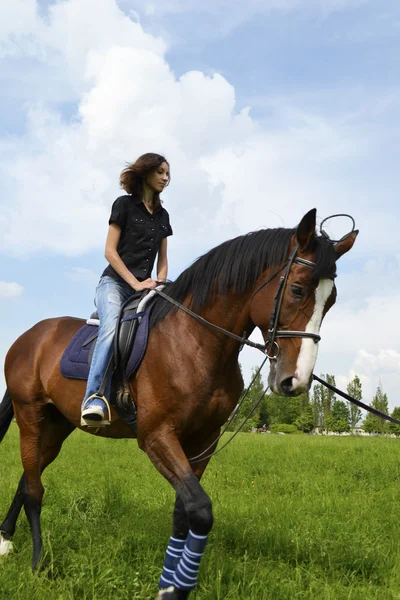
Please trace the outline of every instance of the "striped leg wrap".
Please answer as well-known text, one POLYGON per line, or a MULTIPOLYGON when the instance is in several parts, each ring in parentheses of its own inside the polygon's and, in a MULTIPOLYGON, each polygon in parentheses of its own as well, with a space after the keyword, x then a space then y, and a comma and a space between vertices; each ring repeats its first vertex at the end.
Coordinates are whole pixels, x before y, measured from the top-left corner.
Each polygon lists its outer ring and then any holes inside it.
POLYGON ((184 548, 186 540, 170 537, 165 557, 163 569, 160 579, 159 584, 159 589, 170 587, 168 586, 174 585, 174 574, 178 563, 182 555, 184 548))
POLYGON ((204 553, 207 542, 207 536, 200 536, 195 534, 191 531, 190 531, 180 560, 178 564, 173 577, 175 586, 179 589, 184 590, 191 590, 195 588, 197 583, 198 573, 201 559, 204 553))

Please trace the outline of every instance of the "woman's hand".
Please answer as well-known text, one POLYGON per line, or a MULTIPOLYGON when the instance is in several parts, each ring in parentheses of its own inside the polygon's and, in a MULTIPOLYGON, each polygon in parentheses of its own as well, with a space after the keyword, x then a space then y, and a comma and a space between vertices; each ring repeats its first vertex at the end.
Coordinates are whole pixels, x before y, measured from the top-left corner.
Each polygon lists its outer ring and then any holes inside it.
POLYGON ((150 278, 148 278, 142 282, 138 282, 135 286, 132 286, 135 291, 143 291, 149 289, 149 290, 153 289, 157 286, 157 282, 150 278))

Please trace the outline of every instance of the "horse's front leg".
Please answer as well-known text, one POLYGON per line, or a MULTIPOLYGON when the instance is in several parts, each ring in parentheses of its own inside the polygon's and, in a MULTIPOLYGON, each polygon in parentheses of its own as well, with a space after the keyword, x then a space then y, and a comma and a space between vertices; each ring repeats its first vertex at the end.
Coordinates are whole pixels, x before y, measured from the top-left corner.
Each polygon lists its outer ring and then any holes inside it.
MULTIPOLYGON (((183 552, 185 544, 189 531, 189 523, 184 504, 179 495, 177 494, 174 508, 173 517, 172 534, 169 540, 166 552, 163 569, 160 579, 159 584, 160 589, 168 588, 175 585, 174 579, 174 575, 183 552)), ((190 449, 189 456, 196 456, 213 444, 219 435, 220 428, 215 433, 200 446, 196 446, 190 449)), ((192 466, 194 474, 200 480, 210 459, 208 458, 200 462, 196 463, 192 466)), ((165 597, 165 591, 158 598, 165 597)), ((210 454, 209 450, 206 454, 210 454)))
POLYGON ((173 515, 173 519, 172 534, 169 540, 165 556, 163 568, 159 583, 159 588, 162 589, 175 585, 174 576, 177 567, 182 555, 189 532, 189 524, 185 508, 180 496, 176 493, 176 498, 173 515))
POLYGON ((158 594, 157 599, 168 600, 185 600, 196 586, 200 564, 207 542, 208 535, 213 525, 213 521, 211 500, 200 485, 199 478, 204 470, 208 461, 204 461, 192 469, 183 450, 181 445, 173 432, 165 430, 144 440, 143 448, 158 470, 171 484, 175 488, 177 495, 175 506, 172 536, 169 542, 162 576, 160 580, 160 587, 170 586, 158 594))

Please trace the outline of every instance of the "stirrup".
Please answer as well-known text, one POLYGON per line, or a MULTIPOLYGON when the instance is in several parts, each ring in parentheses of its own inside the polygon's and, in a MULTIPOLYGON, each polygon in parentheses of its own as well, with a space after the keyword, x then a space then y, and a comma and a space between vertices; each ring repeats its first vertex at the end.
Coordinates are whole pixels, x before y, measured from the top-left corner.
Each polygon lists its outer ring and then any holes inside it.
POLYGON ((95 393, 88 397, 81 408, 81 414, 90 400, 91 401, 94 398, 102 400, 105 404, 107 408, 108 415, 108 419, 98 420, 88 419, 81 417, 81 427, 94 428, 104 427, 111 424, 111 411, 109 403, 105 396, 101 396, 95 393))

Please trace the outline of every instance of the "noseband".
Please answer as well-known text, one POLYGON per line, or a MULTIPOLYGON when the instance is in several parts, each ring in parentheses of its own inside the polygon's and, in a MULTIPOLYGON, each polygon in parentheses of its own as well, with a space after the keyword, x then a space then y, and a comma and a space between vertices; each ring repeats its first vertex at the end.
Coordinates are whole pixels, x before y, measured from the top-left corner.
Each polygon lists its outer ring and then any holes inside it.
POLYGON ((274 299, 274 305, 271 314, 267 338, 264 348, 265 353, 270 360, 276 360, 280 352, 280 347, 276 340, 278 338, 308 338, 313 339, 315 343, 319 342, 321 338, 318 334, 300 331, 278 330, 280 312, 282 307, 283 299, 290 271, 293 263, 303 265, 312 269, 316 264, 296 256, 299 248, 297 244, 293 251, 289 257, 285 265, 264 282, 256 289, 251 298, 251 302, 259 291, 269 283, 284 269, 284 272, 280 278, 277 290, 274 299))
POLYGON ((224 334, 239 342, 242 346, 246 345, 261 351, 271 360, 277 360, 281 349, 276 341, 277 338, 308 338, 313 339, 316 344, 322 338, 317 334, 301 331, 279 330, 278 327, 280 311, 283 303, 283 298, 292 264, 295 263, 306 266, 312 269, 316 264, 296 256, 299 246, 297 245, 284 265, 256 289, 251 298, 250 304, 258 292, 275 278, 280 272, 284 270, 284 272, 280 279, 274 301, 274 306, 271 314, 267 340, 264 345, 253 342, 245 337, 239 336, 225 329, 210 322, 175 300, 166 294, 159 287, 153 290, 164 299, 209 328, 224 334), (276 353, 271 353, 271 348, 276 348, 276 353))

